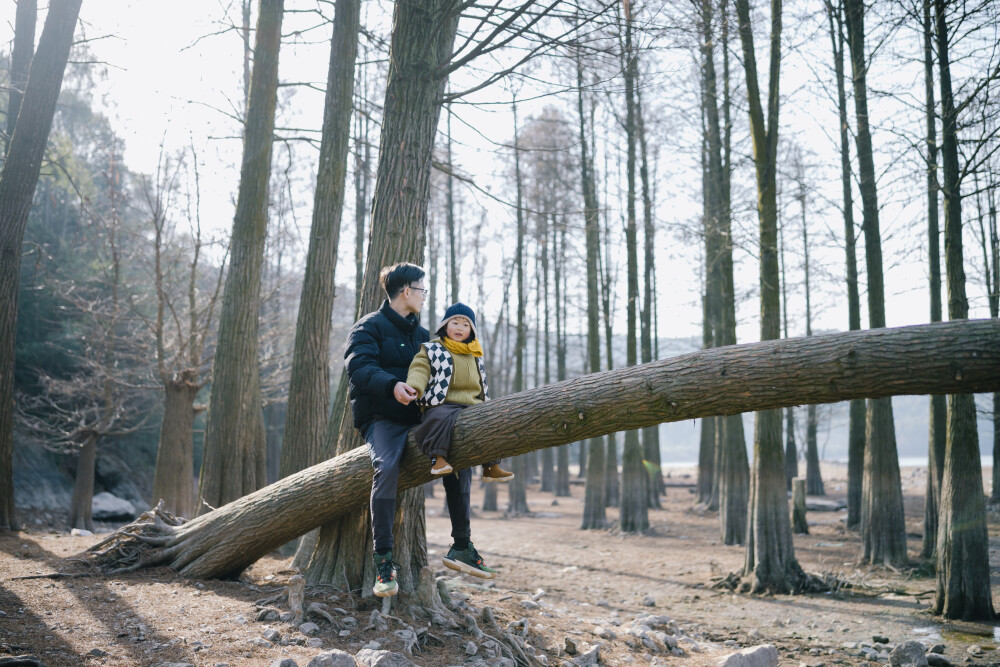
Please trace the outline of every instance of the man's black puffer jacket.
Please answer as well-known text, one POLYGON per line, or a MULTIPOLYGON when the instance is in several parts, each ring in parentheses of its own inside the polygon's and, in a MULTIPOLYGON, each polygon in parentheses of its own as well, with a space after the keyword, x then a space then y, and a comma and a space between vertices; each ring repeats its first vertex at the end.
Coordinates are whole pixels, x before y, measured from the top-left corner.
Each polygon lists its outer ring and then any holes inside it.
POLYGON ((345 356, 349 378, 349 390, 354 426, 361 431, 374 419, 385 419, 415 425, 421 419, 419 409, 415 404, 403 405, 394 398, 393 390, 397 382, 405 382, 409 365, 423 343, 429 340, 429 331, 419 325, 417 317, 412 314, 405 318, 396 313, 385 300, 379 310, 368 314, 355 323, 350 332, 345 356))

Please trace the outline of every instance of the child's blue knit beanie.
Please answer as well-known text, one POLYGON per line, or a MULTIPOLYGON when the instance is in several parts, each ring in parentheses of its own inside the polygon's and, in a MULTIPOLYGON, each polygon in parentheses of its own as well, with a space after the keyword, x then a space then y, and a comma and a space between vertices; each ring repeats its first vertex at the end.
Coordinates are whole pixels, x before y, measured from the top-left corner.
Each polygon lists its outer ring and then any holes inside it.
POLYGON ((450 319, 461 316, 467 318, 471 324, 473 336, 478 338, 478 333, 474 310, 470 307, 460 302, 457 302, 447 308, 441 321, 436 330, 439 333, 443 331, 450 319))

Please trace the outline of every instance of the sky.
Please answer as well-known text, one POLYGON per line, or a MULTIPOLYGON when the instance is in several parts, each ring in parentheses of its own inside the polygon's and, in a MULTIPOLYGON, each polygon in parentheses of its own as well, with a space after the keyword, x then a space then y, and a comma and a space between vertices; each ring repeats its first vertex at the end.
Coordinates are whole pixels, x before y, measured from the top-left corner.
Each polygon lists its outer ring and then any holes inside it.
MULTIPOLYGON (((131 0, 84 1, 81 13, 81 33, 100 65, 95 99, 125 142, 125 161, 133 171, 152 173, 162 155, 193 144, 202 164, 202 218, 204 227, 222 232, 231 227, 241 151, 237 118, 242 92, 242 41, 223 21, 224 14, 237 15, 235 0, 176 0, 166 3, 131 0)), ((662 337, 701 337, 700 247, 681 233, 699 217, 700 175, 695 157, 697 119, 689 106, 692 54, 656 42, 657 60, 648 72, 645 86, 652 134, 658 143, 655 210, 658 228, 656 259, 658 283, 657 313, 662 337)), ((847 329, 843 252, 833 238, 842 235, 835 107, 823 103, 821 79, 828 78, 829 42, 822 32, 825 23, 807 16, 821 5, 809 2, 790 5, 788 24, 799 21, 786 35, 787 52, 782 61, 782 134, 798 142, 811 166, 807 212, 810 223, 810 259, 814 267, 813 331, 838 331, 847 329)), ((920 198, 911 197, 918 171, 909 172, 897 148, 879 154, 887 326, 918 324, 928 321, 926 256, 920 198)), ((456 161, 461 171, 502 200, 512 199, 507 176, 509 152, 498 147, 513 136, 513 120, 509 110, 510 86, 503 81, 455 106, 452 128, 456 161)), ((326 75, 330 24, 317 27, 316 7, 332 13, 332 4, 287 0, 279 71, 282 82, 312 82, 322 87, 326 75)), ((739 296, 739 342, 759 340, 755 237, 756 223, 752 193, 742 192, 743 208, 736 211, 736 279, 739 296)), ((307 87, 283 88, 284 103, 278 133, 295 134, 289 128, 318 129, 322 120, 323 92, 307 87)), ((788 239, 790 335, 804 334, 800 230, 791 225, 788 239)), ((880 98, 871 105, 876 144, 895 141, 894 136, 910 122, 894 102, 880 98)), ((470 217, 486 216, 492 226, 509 226, 515 217, 512 208, 466 187, 460 192, 470 217)), ((502 260, 512 254, 510 247, 494 243, 485 270, 491 290, 481 309, 488 313, 499 309, 502 260)), ((880 69, 877 58, 872 66, 873 88, 913 87, 919 83, 919 69, 902 65, 880 69)), ((572 122, 575 96, 563 95, 522 102, 519 112, 522 124, 546 105, 558 105, 572 122)), ((388 26, 392 3, 370 0, 364 3, 362 22, 370 26, 388 26)), ((609 199, 608 208, 617 245, 613 260, 624 265, 624 247, 619 208, 609 199)), ((14 3, 0 4, 0 46, 12 40, 14 3)), ((296 217, 300 236, 306 237, 312 194, 302 189, 296 217)), ((969 271, 972 317, 988 317, 984 295, 969 271)), ((669 21, 670 2, 647 2, 648 15, 640 18, 653 24, 669 21)), ((915 36, 901 31, 896 43, 881 47, 897 55, 917 46, 915 36)), ((620 146, 598 147, 597 164, 612 181, 615 168, 606 158, 620 146)), ((301 141, 292 147, 301 162, 315 163, 317 150, 301 141)), ((477 71, 457 71, 451 82, 455 89, 476 81, 477 71)), ((337 270, 341 281, 353 276, 349 258, 337 270)), ((798 219, 799 207, 789 201, 782 216, 798 219)), ((521 98, 532 97, 532 83, 518 82, 521 98)), ((349 220, 345 214, 344 242, 354 245, 349 220)), ((746 183, 752 184, 752 169, 737 163, 746 183)), ((554 78, 554 73, 543 68, 532 72, 539 79, 554 78)), ((624 331, 624 299, 618 298, 618 319, 624 331)), ((598 114, 597 125, 615 122, 605 114, 598 114)), ((471 257, 464 257, 464 274, 472 270, 471 257)), ((603 191, 616 196, 614 183, 603 191)), ((581 317, 569 326, 583 328, 581 317)), ((472 292, 471 278, 462 287, 472 292)), ((744 141, 736 150, 750 150, 744 141)))

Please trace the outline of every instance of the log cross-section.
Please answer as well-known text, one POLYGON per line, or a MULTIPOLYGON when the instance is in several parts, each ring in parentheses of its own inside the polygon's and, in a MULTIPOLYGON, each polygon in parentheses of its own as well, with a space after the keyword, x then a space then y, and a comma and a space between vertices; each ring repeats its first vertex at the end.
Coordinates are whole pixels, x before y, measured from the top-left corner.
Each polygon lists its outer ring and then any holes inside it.
MULTIPOLYGON (((628 368, 596 373, 514 394, 467 409, 458 420, 449 461, 459 469, 518 454, 660 423, 801 405, 902 395, 971 393, 1000 390, 1000 319, 857 331, 714 348, 628 368)), ((339 515, 362 509, 366 503, 372 479, 367 449, 359 448, 297 473, 150 540, 157 550, 144 558, 143 564, 164 563, 193 578, 233 577, 269 551, 339 515)), ((426 461, 411 440, 404 454, 399 482, 400 491, 431 480, 426 461)))

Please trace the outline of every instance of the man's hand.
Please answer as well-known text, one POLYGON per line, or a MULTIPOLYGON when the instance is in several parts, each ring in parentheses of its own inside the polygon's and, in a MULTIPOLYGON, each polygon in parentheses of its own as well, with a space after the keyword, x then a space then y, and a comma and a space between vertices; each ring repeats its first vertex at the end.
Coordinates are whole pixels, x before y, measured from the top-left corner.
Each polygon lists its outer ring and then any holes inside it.
POLYGON ((402 404, 407 405, 417 398, 417 391, 403 382, 398 382, 395 386, 393 392, 395 399, 402 404))

